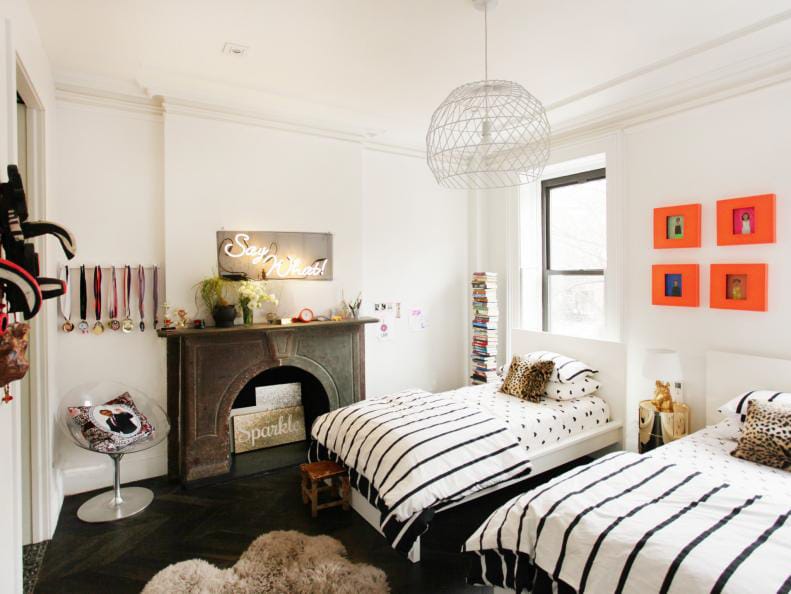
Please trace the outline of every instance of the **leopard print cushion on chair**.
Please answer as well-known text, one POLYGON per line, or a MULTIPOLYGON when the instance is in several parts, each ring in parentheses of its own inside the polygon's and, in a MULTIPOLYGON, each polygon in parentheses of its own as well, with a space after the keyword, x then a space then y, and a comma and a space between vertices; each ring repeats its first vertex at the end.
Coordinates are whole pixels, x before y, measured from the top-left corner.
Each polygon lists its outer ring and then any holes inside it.
POLYGON ((770 402, 750 401, 747 408, 746 419, 742 428, 742 435, 738 442, 737 447, 732 453, 733 456, 760 464, 791 471, 791 407, 770 402))
POLYGON ((538 402, 541 398, 548 382, 554 370, 554 361, 538 361, 532 364, 518 356, 514 356, 509 370, 502 387, 502 392, 533 402, 538 402))

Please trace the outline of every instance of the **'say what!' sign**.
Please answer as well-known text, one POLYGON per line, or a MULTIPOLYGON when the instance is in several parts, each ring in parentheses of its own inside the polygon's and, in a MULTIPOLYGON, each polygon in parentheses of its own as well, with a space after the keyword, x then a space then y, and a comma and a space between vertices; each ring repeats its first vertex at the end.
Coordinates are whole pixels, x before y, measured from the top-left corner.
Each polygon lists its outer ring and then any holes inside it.
POLYGON ((217 231, 218 271, 223 276, 233 275, 256 280, 279 280, 288 279, 311 280, 332 280, 332 233, 279 232, 261 231, 217 231))

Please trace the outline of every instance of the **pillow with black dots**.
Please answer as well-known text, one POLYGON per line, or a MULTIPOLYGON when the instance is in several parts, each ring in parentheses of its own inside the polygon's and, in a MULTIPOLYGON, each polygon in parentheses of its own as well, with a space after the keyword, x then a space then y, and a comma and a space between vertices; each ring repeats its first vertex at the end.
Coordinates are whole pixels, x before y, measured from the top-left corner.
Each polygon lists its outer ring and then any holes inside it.
POLYGON ((594 378, 586 377, 570 383, 564 383, 552 381, 548 382, 545 387, 544 396, 556 400, 570 400, 595 394, 601 386, 599 382, 594 378))

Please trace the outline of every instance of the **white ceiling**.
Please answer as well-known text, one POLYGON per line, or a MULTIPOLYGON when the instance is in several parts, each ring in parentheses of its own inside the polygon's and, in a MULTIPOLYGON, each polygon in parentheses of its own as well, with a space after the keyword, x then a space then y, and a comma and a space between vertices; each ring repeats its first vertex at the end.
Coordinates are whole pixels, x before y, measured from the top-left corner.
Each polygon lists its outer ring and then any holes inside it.
MULTIPOLYGON (((101 80, 106 84, 151 86, 153 81, 180 81, 181 86, 218 88, 248 96, 255 93, 302 105, 321 105, 338 113, 357 114, 368 126, 401 130, 405 136, 419 141, 433 110, 455 85, 483 77, 483 16, 464 0, 29 0, 58 80, 101 80), (241 58, 221 53, 225 41, 249 45, 249 53, 241 58)), ((550 107, 678 55, 723 37, 790 9, 788 0, 501 0, 489 18, 489 75, 518 81, 550 107)))

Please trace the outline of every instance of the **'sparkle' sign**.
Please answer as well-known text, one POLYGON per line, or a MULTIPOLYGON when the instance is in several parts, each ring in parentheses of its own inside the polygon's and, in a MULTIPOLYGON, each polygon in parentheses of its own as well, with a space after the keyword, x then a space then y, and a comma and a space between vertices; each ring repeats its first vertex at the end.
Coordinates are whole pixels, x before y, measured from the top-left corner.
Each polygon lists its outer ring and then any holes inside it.
POLYGON ((221 275, 237 275, 258 280, 279 280, 288 279, 311 280, 332 280, 332 233, 249 231, 217 231, 218 269, 221 275))

